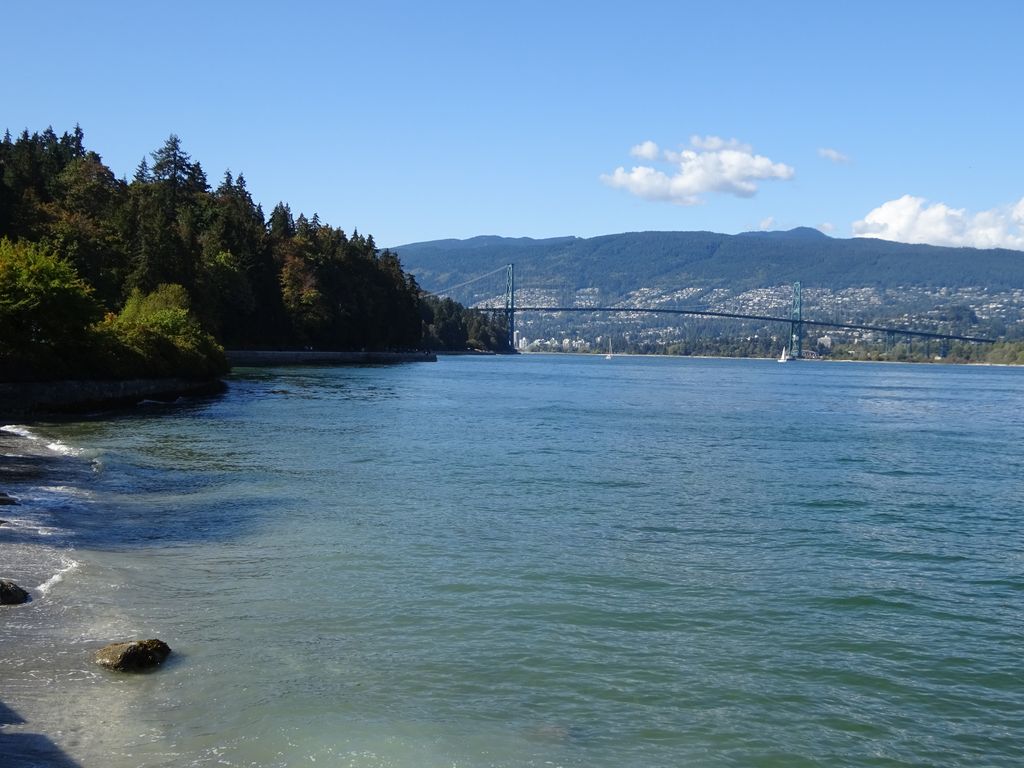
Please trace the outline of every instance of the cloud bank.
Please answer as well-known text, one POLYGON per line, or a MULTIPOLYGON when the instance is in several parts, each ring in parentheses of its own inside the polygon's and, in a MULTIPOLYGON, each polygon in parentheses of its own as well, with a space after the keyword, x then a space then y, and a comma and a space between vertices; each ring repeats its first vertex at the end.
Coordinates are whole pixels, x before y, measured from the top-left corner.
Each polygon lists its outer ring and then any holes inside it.
POLYGON ((952 208, 943 203, 929 204, 925 198, 905 195, 897 199, 886 202, 869 212, 864 218, 853 223, 852 230, 855 236, 872 237, 903 242, 962 247, 1024 249, 1024 197, 1016 203, 972 214, 965 210, 952 208))
POLYGON ((675 204, 688 206, 702 203, 702 195, 710 193, 724 193, 746 198, 755 195, 758 190, 757 181, 772 180, 788 180, 794 176, 794 169, 782 163, 776 163, 767 157, 755 154, 751 146, 732 139, 727 140, 714 136, 695 136, 690 139, 690 148, 679 151, 663 150, 653 141, 646 141, 633 147, 629 152, 633 157, 662 164, 665 170, 647 165, 639 165, 627 170, 621 166, 611 173, 601 175, 601 181, 611 187, 625 190, 645 200, 670 202, 675 204))

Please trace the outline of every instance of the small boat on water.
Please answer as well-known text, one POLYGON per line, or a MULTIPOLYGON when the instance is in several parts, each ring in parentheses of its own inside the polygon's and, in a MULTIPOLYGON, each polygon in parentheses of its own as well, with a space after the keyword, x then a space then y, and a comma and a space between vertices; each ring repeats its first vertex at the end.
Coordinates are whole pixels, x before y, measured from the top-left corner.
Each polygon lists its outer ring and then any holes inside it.
POLYGON ((612 353, 612 342, 610 336, 609 338, 609 343, 608 352, 605 356, 606 361, 607 360, 611 360, 613 356, 612 353))
POLYGON ((785 363, 791 360, 789 353, 788 348, 784 346, 780 357, 777 362, 781 363, 785 363))

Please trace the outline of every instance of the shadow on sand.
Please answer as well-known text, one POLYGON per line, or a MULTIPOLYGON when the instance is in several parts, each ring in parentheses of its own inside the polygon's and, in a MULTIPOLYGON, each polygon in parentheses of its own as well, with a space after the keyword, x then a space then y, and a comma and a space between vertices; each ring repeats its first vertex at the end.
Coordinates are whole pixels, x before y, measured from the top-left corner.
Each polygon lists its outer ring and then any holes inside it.
POLYGON ((46 736, 28 732, 7 733, 7 727, 24 725, 26 721, 15 711, 0 700, 0 754, 4 768, 81 768, 80 764, 73 760, 46 736))

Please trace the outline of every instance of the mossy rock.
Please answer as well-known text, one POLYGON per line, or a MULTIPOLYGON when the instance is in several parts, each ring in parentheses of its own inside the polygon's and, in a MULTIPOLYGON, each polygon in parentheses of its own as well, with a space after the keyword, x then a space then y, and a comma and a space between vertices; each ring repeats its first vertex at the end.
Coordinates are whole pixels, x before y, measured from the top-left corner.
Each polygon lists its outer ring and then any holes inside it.
POLYGON ((112 670, 127 672, 137 672, 152 669, 160 665, 168 656, 171 652, 170 646, 158 639, 143 640, 114 643, 108 645, 96 652, 94 659, 98 664, 112 670))

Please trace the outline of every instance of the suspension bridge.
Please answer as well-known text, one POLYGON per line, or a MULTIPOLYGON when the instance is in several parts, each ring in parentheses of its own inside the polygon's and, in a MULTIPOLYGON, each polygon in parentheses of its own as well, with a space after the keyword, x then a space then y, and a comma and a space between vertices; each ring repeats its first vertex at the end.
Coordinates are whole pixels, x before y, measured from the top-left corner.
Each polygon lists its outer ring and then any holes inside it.
POLYGON ((807 319, 803 315, 801 283, 794 283, 792 308, 788 317, 703 309, 625 306, 517 306, 515 298, 516 287, 514 265, 509 264, 439 291, 424 292, 428 295, 445 296, 450 292, 503 273, 505 277, 504 295, 491 305, 479 308, 488 311, 503 313, 506 319, 509 348, 514 348, 516 313, 604 313, 668 315, 744 320, 784 324, 789 326, 788 350, 791 356, 798 358, 803 357, 803 339, 805 327, 818 327, 884 333, 890 346, 896 337, 917 338, 940 341, 945 357, 950 342, 955 341, 992 344, 996 339, 975 336, 861 323, 852 323, 807 319))

